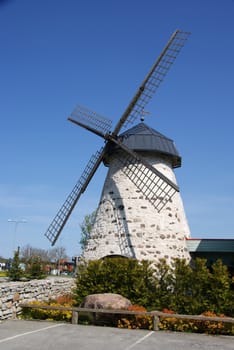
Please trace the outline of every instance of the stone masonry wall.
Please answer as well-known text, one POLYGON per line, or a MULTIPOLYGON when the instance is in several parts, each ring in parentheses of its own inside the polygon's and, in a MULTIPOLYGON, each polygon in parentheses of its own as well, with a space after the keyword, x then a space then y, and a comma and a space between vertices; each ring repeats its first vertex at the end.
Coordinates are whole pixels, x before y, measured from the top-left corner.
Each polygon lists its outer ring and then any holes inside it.
MULTIPOLYGON (((140 260, 145 259, 157 263, 161 258, 166 259, 168 263, 172 262, 174 258, 182 258, 189 261, 190 257, 186 243, 186 238, 190 238, 190 232, 184 210, 182 199, 178 191, 159 213, 149 201, 124 173, 122 170, 122 165, 118 160, 118 156, 113 156, 105 182, 94 226, 91 233, 84 252, 84 258, 88 260, 95 259, 99 259, 109 255, 119 255, 127 257, 132 257, 140 260)), ((147 153, 144 157, 148 162, 173 182, 176 184, 176 179, 170 162, 165 159, 147 153)))
POLYGON ((6 282, 0 283, 0 320, 2 320, 16 317, 18 313, 20 313, 21 309, 19 306, 20 303, 25 303, 37 300, 40 301, 48 300, 51 298, 55 298, 61 295, 66 294, 71 292, 73 287, 75 286, 75 282, 73 278, 52 278, 44 280, 33 280, 25 282, 6 282))

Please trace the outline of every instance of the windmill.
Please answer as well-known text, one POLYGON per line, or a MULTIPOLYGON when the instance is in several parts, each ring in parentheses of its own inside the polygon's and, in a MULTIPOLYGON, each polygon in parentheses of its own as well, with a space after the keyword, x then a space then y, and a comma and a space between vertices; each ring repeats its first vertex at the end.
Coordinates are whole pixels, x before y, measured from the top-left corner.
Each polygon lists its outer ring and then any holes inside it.
POLYGON ((185 240, 190 234, 173 168, 181 166, 181 158, 176 149, 173 141, 145 124, 142 117, 146 106, 160 85, 182 48, 190 33, 176 30, 171 37, 111 133, 111 121, 81 106, 77 106, 68 119, 75 124, 82 127, 104 139, 104 146, 92 156, 78 181, 48 228, 45 234, 53 246, 56 242, 82 193, 84 192, 102 161, 109 169, 104 185, 93 229, 83 256, 88 259, 100 258, 109 255, 118 255, 135 258, 156 260, 162 258, 182 257, 189 260, 189 256, 186 246, 185 240), (121 129, 133 123, 137 118, 141 118, 141 123, 120 134, 121 129))

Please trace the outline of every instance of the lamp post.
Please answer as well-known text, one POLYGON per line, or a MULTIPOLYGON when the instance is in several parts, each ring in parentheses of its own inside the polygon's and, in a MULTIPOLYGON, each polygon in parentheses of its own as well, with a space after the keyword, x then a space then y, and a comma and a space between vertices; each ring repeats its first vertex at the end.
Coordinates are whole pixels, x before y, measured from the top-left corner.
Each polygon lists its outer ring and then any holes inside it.
MULTIPOLYGON (((17 228, 19 224, 23 223, 27 223, 28 222, 24 219, 8 219, 8 222, 13 223, 14 223, 14 228, 13 243, 13 253, 15 249, 16 234, 17 228)), ((19 247, 18 248, 19 250, 19 247)))

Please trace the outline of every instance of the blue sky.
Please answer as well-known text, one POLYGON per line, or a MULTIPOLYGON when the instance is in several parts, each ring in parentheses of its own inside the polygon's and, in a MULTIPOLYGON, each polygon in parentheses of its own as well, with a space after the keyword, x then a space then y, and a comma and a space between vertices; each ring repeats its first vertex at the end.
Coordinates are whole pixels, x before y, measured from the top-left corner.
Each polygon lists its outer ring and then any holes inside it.
MULTIPOLYGON (((116 123, 148 71, 175 29, 179 28, 192 34, 147 109, 150 113, 146 123, 174 140, 182 157, 182 167, 176 170, 176 175, 183 199, 192 237, 221 238, 233 238, 234 228, 234 165, 233 160, 234 140, 233 136, 234 124, 234 0, 117 0, 11 0, 0 1, 0 120, 0 256, 9 257, 16 246, 30 245, 46 249, 51 247, 43 234, 81 174, 90 157, 103 144, 101 139, 67 121, 67 117, 79 102, 116 123), (28 221, 16 226, 7 219, 28 221)), ((80 225, 84 216, 96 208, 106 173, 105 167, 100 167, 87 190, 80 200, 62 234, 57 244, 64 246, 70 256, 79 254, 80 225)))

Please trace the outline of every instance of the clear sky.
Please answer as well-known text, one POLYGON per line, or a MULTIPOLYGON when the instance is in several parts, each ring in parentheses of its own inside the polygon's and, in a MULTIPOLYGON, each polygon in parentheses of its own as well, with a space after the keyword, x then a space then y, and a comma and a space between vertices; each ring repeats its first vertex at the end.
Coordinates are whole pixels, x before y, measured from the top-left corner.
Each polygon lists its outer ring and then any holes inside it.
MULTIPOLYGON (((234 164, 233 160, 234 140, 234 0, 85 0, 0 0, 0 231, 0 255, 10 257, 14 248, 28 244, 49 250, 50 246, 44 234, 51 221, 80 176, 90 157, 102 144, 102 140, 66 120, 77 103, 86 106, 116 123, 148 71, 175 29, 179 28, 192 34, 147 109, 150 113, 146 123, 174 140, 182 158, 182 167, 176 170, 177 181, 180 187, 192 237, 217 238, 234 238, 234 164), (8 219, 27 221, 17 225, 8 219)), ((90 213, 97 207, 106 171, 102 165, 76 207, 57 244, 65 247, 69 256, 79 254, 80 224, 86 214, 90 213)))

